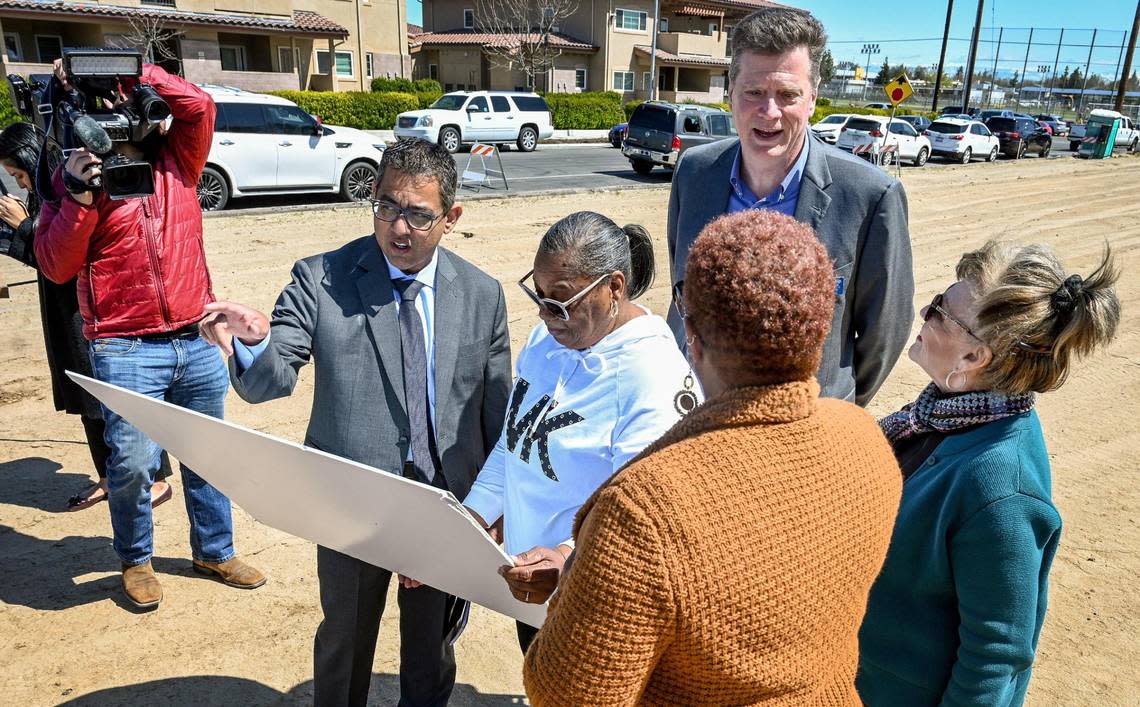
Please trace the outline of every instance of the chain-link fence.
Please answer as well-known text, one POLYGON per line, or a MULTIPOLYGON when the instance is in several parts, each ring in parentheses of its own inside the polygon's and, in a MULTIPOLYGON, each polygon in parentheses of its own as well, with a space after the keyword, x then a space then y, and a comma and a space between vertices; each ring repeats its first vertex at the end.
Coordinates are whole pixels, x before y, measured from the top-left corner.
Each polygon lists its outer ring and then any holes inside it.
MULTIPOLYGON (((1140 81, 1134 68, 1127 77, 1120 76, 1128 39, 1127 30, 985 27, 981 28, 968 107, 1006 109, 1035 114, 1059 114, 1069 119, 1087 116, 1093 108, 1112 108, 1121 79, 1127 81, 1124 113, 1140 119, 1140 81)), ((886 101, 881 84, 906 70, 916 94, 904 104, 909 109, 932 109, 941 37, 832 42, 829 48, 837 65, 832 79, 821 87, 821 94, 836 103, 860 104, 886 101), (892 52, 896 57, 917 56, 933 57, 935 61, 920 64, 890 61, 892 52)), ((965 71, 970 45, 969 38, 951 37, 948 42, 945 66, 937 102, 938 108, 964 105, 965 71)))

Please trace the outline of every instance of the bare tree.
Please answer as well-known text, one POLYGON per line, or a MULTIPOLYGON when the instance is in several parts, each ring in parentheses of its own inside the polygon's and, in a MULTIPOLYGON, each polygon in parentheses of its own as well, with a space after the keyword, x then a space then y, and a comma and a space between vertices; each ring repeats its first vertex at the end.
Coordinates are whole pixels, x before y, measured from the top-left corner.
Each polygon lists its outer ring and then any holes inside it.
POLYGON ((578 0, 476 0, 475 26, 478 31, 499 35, 497 39, 483 46, 493 65, 503 68, 520 71, 528 77, 528 84, 533 85, 534 77, 551 68, 562 51, 555 37, 558 29, 578 8, 578 0))
POLYGON ((162 18, 145 16, 128 16, 130 32, 108 42, 110 45, 119 48, 129 48, 136 49, 143 54, 144 60, 154 64, 163 61, 178 61, 178 56, 172 47, 173 41, 184 35, 184 31, 167 28, 162 18))

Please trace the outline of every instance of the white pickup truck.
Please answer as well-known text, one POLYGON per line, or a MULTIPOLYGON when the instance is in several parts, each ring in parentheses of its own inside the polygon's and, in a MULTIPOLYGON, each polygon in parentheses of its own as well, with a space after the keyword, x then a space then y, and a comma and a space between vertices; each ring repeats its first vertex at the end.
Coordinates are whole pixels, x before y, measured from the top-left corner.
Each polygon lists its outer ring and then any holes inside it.
MULTIPOLYGON (((1116 136, 1114 148, 1126 148, 1132 152, 1140 151, 1140 132, 1135 121, 1128 117, 1113 111, 1097 109, 1090 114, 1106 117, 1118 117, 1122 120, 1116 136)), ((1069 133, 1070 151, 1077 151, 1086 133, 1086 124, 1071 124, 1069 133)))

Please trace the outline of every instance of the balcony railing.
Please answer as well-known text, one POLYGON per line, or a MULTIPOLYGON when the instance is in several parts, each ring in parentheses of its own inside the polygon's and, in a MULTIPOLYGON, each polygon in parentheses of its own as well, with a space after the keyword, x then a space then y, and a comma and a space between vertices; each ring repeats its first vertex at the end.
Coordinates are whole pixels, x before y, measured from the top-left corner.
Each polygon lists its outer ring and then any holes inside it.
POLYGON ((727 56, 727 37, 723 32, 709 35, 681 32, 659 32, 657 39, 657 44, 660 49, 675 54, 694 54, 722 58, 727 56))

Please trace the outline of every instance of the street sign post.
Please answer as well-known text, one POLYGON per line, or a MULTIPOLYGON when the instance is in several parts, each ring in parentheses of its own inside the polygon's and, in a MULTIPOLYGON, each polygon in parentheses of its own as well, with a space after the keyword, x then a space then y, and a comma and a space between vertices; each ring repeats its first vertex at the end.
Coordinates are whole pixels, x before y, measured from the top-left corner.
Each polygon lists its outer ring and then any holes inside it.
MULTIPOLYGON (((884 91, 892 106, 891 114, 884 137, 884 150, 886 150, 888 137, 891 133, 891 128, 894 122, 898 105, 913 96, 913 88, 907 76, 903 73, 884 85, 884 91)), ((893 155, 900 178, 901 176, 901 157, 897 149, 893 155)))

